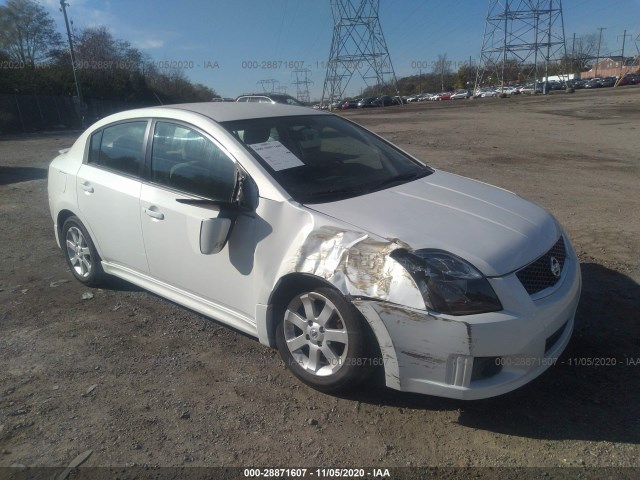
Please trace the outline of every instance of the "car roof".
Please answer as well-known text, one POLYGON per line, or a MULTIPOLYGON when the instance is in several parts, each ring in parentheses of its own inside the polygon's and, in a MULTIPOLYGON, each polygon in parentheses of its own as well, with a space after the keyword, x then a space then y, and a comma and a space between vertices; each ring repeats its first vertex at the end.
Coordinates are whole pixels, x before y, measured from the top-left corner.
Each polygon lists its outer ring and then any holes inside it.
POLYGON ((312 115, 330 115, 327 113, 321 112, 307 107, 286 105, 282 104, 269 104, 233 102, 202 102, 200 103, 190 103, 169 105, 157 107, 150 107, 127 112, 136 115, 159 116, 170 116, 170 110, 179 110, 196 113, 207 117, 217 122, 262 118, 291 116, 312 115))

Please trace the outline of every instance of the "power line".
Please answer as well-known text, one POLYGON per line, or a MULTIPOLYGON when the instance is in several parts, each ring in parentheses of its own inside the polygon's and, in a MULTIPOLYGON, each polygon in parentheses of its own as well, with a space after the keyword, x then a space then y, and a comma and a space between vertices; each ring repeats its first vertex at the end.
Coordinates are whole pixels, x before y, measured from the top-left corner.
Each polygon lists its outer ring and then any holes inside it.
POLYGON ((276 93, 280 88, 278 80, 274 79, 262 79, 257 82, 257 85, 262 88, 263 93, 276 93))
POLYGON ((279 53, 280 42, 283 31, 284 23, 286 15, 286 13, 288 9, 288 0, 285 0, 285 6, 283 10, 281 24, 280 22, 280 27, 277 39, 275 51, 277 53, 279 53))

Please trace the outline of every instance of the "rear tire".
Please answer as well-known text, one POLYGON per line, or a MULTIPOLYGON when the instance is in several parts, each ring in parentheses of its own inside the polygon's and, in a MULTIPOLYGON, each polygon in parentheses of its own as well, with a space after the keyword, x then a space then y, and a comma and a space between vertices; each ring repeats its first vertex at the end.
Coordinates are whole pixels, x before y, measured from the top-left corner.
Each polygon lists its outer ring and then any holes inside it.
POLYGON ((86 285, 91 287, 99 285, 104 279, 105 275, 101 265, 101 261, 94 244, 82 222, 75 216, 71 216, 63 223, 61 242, 66 261, 71 271, 77 280, 86 285))

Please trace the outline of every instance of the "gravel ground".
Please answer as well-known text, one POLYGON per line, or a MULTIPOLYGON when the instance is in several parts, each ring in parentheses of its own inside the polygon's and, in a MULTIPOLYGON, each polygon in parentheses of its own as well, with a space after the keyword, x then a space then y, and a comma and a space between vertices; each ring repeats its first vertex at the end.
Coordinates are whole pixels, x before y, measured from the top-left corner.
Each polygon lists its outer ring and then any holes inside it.
POLYGON ((580 255, 584 284, 574 337, 558 364, 532 383, 508 395, 481 401, 465 402, 402 393, 371 385, 345 396, 324 395, 299 383, 285 369, 276 353, 238 332, 116 279, 101 289, 89 289, 74 281, 55 242, 46 194, 46 167, 58 149, 71 145, 78 133, 42 134, 0 139, 0 341, 0 466, 66 466, 83 451, 93 451, 83 466, 137 466, 426 467, 640 467, 640 326, 640 86, 573 94, 431 103, 344 113, 433 166, 501 186, 542 204, 562 222, 580 255))

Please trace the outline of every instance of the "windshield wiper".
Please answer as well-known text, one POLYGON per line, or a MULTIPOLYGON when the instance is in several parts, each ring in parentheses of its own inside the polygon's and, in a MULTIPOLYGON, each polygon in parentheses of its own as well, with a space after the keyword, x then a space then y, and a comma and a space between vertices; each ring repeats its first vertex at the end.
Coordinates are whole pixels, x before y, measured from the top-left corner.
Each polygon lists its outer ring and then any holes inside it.
POLYGON ((383 189, 387 187, 406 182, 418 179, 423 177, 430 173, 429 171, 419 171, 417 172, 413 172, 402 174, 386 179, 379 183, 370 186, 369 190, 372 191, 383 189))
POLYGON ((336 197, 349 198, 358 196, 386 188, 393 185, 408 182, 428 175, 430 172, 427 170, 398 175, 370 185, 363 185, 356 188, 342 189, 336 189, 307 193, 303 194, 299 196, 301 203, 315 203, 322 199, 336 197))
POLYGON ((307 193, 299 196, 306 200, 311 199, 315 199, 327 197, 340 196, 350 196, 357 195, 362 191, 351 189, 337 189, 333 190, 329 190, 316 192, 307 193))

